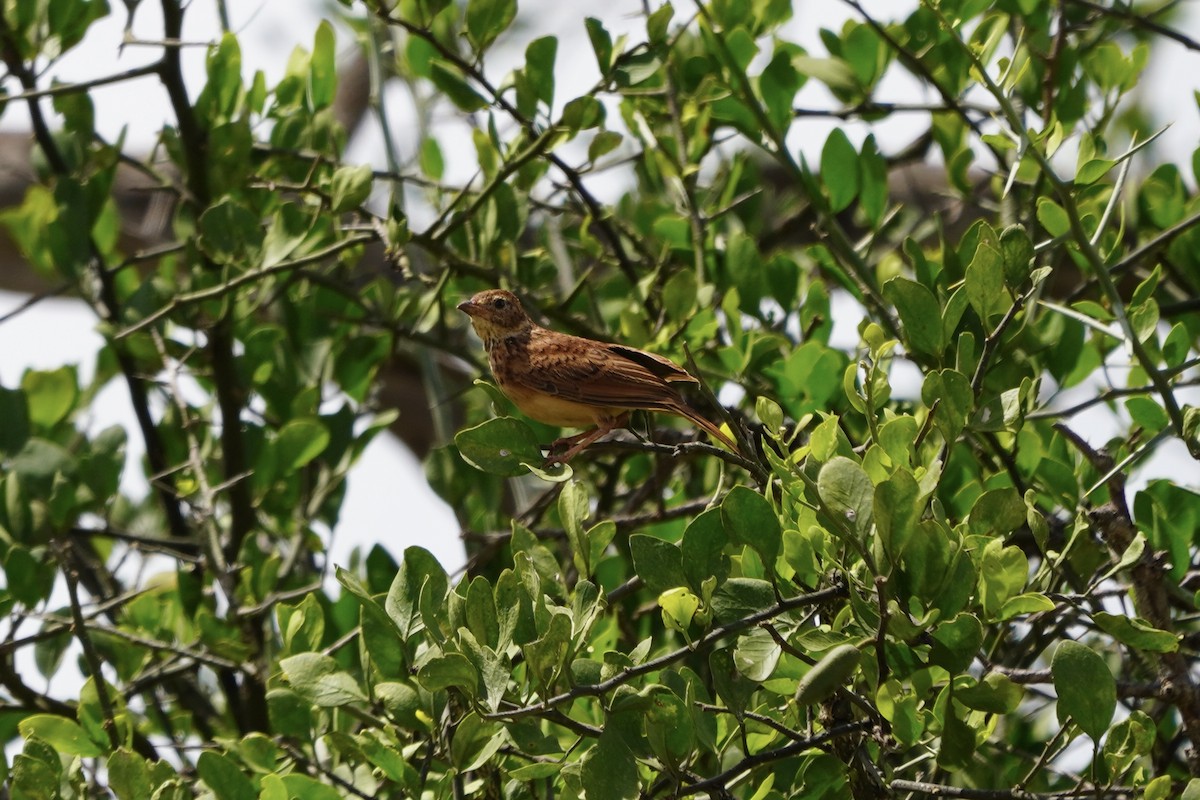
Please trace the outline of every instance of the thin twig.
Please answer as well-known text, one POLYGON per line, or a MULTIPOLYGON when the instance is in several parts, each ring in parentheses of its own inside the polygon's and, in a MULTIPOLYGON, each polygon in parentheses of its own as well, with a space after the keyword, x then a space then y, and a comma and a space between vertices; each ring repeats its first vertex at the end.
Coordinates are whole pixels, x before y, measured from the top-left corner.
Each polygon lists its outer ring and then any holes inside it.
POLYGON ((627 669, 600 683, 579 686, 535 704, 508 709, 485 715, 487 719, 506 720, 542 714, 562 704, 587 696, 600 696, 640 676, 654 672, 669 664, 684 658, 727 636, 799 608, 823 603, 846 595, 846 588, 840 584, 821 590, 789 598, 765 610, 713 629, 693 643, 627 669))
POLYGON ((113 749, 119 747, 121 742, 116 726, 116 717, 115 710, 102 669, 102 660, 92 641, 87 622, 83 615, 78 593, 79 573, 70 555, 70 545, 56 540, 52 545, 63 574, 67 586, 72 622, 71 628, 82 649, 104 719, 102 725, 113 749))

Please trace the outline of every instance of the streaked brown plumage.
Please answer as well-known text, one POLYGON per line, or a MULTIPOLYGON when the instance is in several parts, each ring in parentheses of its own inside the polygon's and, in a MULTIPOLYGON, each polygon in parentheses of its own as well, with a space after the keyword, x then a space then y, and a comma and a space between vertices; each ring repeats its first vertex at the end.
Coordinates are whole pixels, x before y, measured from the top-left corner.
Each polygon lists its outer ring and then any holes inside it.
POLYGON ((572 445, 566 452, 549 460, 565 463, 589 444, 609 432, 627 424, 630 410, 644 410, 670 413, 685 417, 737 453, 736 444, 716 425, 687 404, 673 384, 698 382, 696 378, 668 359, 638 349, 555 332, 539 326, 528 317, 517 297, 508 291, 496 289, 481 291, 457 307, 468 315, 488 354, 490 365, 499 388, 523 413, 537 421, 557 426, 595 428, 563 441, 572 445))

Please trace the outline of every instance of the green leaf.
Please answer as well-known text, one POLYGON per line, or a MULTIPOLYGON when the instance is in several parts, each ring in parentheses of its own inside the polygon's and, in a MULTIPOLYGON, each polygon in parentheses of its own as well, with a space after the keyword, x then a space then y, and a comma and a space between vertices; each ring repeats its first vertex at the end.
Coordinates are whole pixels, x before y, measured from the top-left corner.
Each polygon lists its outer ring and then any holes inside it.
POLYGON ((1149 755, 1153 749, 1156 737, 1156 726, 1154 720, 1142 711, 1135 710, 1125 719, 1114 725, 1105 740, 1103 748, 1103 757, 1112 775, 1118 775, 1125 771, 1136 759, 1149 755))
POLYGON ((896 277, 886 283, 883 288, 885 298, 894 304, 903 324, 907 343, 914 351, 937 357, 941 355, 944 348, 939 306, 932 292, 922 284, 902 277, 896 277))
POLYGON ((944 668, 953 675, 963 672, 971 665, 983 641, 983 625, 976 616, 966 613, 961 613, 952 620, 941 624, 933 631, 930 658, 931 662, 944 668))
POLYGON ((551 616, 548 630, 538 639, 523 646, 523 650, 533 675, 540 684, 548 686, 557 676, 562 668, 571 636, 572 624, 571 620, 566 614, 558 613, 551 616))
POLYGON ((1042 593, 1022 593, 1006 599, 996 614, 996 621, 1003 621, 1022 615, 1049 612, 1055 610, 1055 603, 1042 593))
POLYGON ((417 674, 417 680, 427 691, 436 691, 452 687, 456 687, 462 690, 470 697, 478 695, 479 675, 473 664, 461 653, 449 653, 443 656, 432 658, 422 665, 417 674))
POLYGON ((983 552, 979 578, 979 592, 984 610, 990 618, 997 618, 1005 602, 1019 593, 1025 586, 1029 569, 1028 562, 1025 555, 1017 546, 1004 546, 1002 538, 989 541, 983 552))
POLYGON ((267 697, 270 720, 274 730, 289 730, 296 738, 306 739, 310 737, 316 711, 310 702, 289 688, 275 688, 268 691, 267 697))
MULTIPOLYGON (((1148 782, 1143 793, 1143 800, 1169 800, 1174 797, 1174 781, 1170 775, 1161 775, 1148 782)), ((1185 789, 1185 793, 1194 789, 1200 792, 1200 779, 1191 779, 1185 789)), ((1193 794, 1188 800, 1196 800, 1197 795, 1193 794)))
POLYGON ((468 85, 462 76, 455 67, 439 59, 433 59, 430 63, 430 78, 440 91, 447 97, 461 110, 468 113, 478 111, 488 106, 488 101, 481 95, 468 85))
POLYGON ((855 531, 863 533, 870 529, 873 517, 875 489, 863 468, 852 460, 843 456, 836 456, 822 466, 817 479, 818 493, 829 512, 846 520, 855 531))
POLYGON ((76 462, 69 451, 55 443, 36 437, 28 440, 18 455, 10 461, 10 467, 15 474, 37 481, 47 482, 57 474, 69 475, 74 472, 76 462))
POLYGON ((975 252, 965 274, 965 284, 968 300, 985 326, 992 316, 1004 313, 1011 307, 1012 301, 1005 286, 1005 264, 999 241, 994 231, 983 223, 975 252))
MULTIPOLYGON (((864 140, 862 152, 859 162, 860 174, 860 206, 867 219, 874 225, 879 225, 882 221, 888 205, 889 196, 888 175, 888 163, 880 151, 873 133, 864 140)), ((866 25, 859 30, 867 30, 866 25)))
POLYGON ((580 778, 588 800, 637 800, 640 795, 640 784, 635 758, 616 730, 605 729, 598 739, 596 745, 586 752, 581 760, 580 778))
POLYGON ((937 756, 937 764, 946 770, 956 770, 965 768, 971 763, 976 747, 975 730, 958 718, 954 703, 947 703, 945 707, 940 746, 937 756))
POLYGON ((647 40, 654 43, 664 42, 667 37, 670 22, 674 14, 674 7, 669 3, 665 3, 647 17, 647 40))
POLYGON ((803 676, 797 685, 795 696, 797 705, 804 706, 813 705, 824 701, 847 682, 857 669, 861 659, 861 652, 852 644, 844 644, 832 648, 803 676))
POLYGON ((971 709, 996 714, 1007 714, 1016 710, 1024 696, 1023 688, 1000 672, 989 672, 980 682, 972 686, 957 688, 954 693, 955 698, 971 709))
POLYGON ((425 591, 431 594, 437 603, 444 603, 448 590, 448 581, 445 571, 435 557, 424 548, 413 546, 406 549, 400 567, 391 585, 385 603, 385 609, 389 617, 395 624, 402 638, 408 638, 420 620, 420 598, 425 591))
POLYGON ((737 577, 729 579, 717 589, 710 601, 715 621, 724 624, 766 610, 775 604, 775 593, 771 584, 764 580, 737 577))
POLYGON ((542 780, 559 774, 562 770, 562 764, 550 762, 536 762, 510 770, 508 775, 512 780, 523 782, 542 780))
MULTIPOLYGON (((1183 323, 1177 322, 1171 328, 1163 344, 1163 354, 1167 366, 1171 368, 1177 368, 1186 360, 1190 346, 1188 330, 1183 323)), ((0 431, 0 447, 2 447, 3 433, 0 431)), ((0 406, 0 413, 4 412, 2 406, 0 406)), ((0 393, 4 392, 0 388, 0 393)))
POLYGON ((770 62, 764 69, 759 78, 759 88, 766 111, 776 129, 785 131, 793 119, 793 102, 803 80, 792 64, 795 47, 779 43, 770 62))
POLYGON ((657 602, 661 609, 664 622, 668 627, 674 630, 685 631, 689 628, 694 617, 701 604, 700 598, 685 586, 679 586, 660 593, 657 602))
POLYGON ((56 42, 57 48, 56 53, 64 53, 77 45, 94 22, 106 16, 109 12, 108 4, 102 0, 81 1, 77 0, 52 0, 48 10, 41 6, 49 24, 49 30, 56 42))
POLYGON ((528 471, 528 464, 540 464, 543 460, 540 446, 531 428, 520 420, 510 417, 498 417, 460 432, 455 436, 455 443, 465 461, 481 471, 508 477, 513 477, 528 471))
POLYGON ((33 607, 47 598, 54 585, 55 570, 53 565, 35 557, 28 548, 14 543, 9 548, 4 560, 4 567, 9 591, 14 599, 28 607, 33 607))
MULTIPOLYGON (((615 131, 600 130, 596 133, 589 145, 588 152, 588 159, 593 162, 617 148, 623 142, 623 135, 615 131)), ((692 274, 687 272, 679 272, 675 277, 692 274)), ((672 282, 668 281, 667 287, 663 287, 665 295, 672 282)))
POLYGON ((702 593, 705 580, 714 578, 717 587, 724 583, 730 572, 730 561, 724 550, 729 540, 724 528, 720 509, 707 509, 689 523, 685 530, 680 544, 682 569, 688 584, 696 593, 702 593))
POLYGON ((299 249, 316 222, 313 211, 302 208, 295 203, 284 203, 271 219, 263 241, 262 267, 267 268, 283 263, 286 259, 300 255, 299 249))
POLYGON ((775 670, 783 651, 781 647, 766 629, 758 627, 739 637, 734 652, 734 663, 738 671, 749 680, 760 683, 769 679, 775 670))
POLYGON ((673 588, 683 586, 687 583, 682 564, 682 553, 678 546, 654 536, 643 534, 634 534, 629 537, 629 545, 635 571, 645 582, 649 590, 656 595, 673 588))
POLYGON ((285 474, 289 474, 309 463, 323 452, 329 446, 330 434, 328 428, 317 419, 312 417, 289 420, 280 430, 276 437, 275 446, 279 466, 285 468, 285 474))
POLYGON ((516 0, 469 0, 466 13, 466 21, 468 36, 477 51, 482 51, 511 25, 516 16, 517 8, 516 0))
POLYGON ((987 491, 977 500, 972 508, 968 522, 968 531, 972 534, 998 536, 1005 535, 1017 529, 1026 522, 1026 508, 1023 500, 1012 486, 987 491))
POLYGON ((465 611, 467 627, 479 642, 495 649, 499 638, 499 624, 492 586, 484 576, 476 576, 468 586, 465 611))
POLYGON ((0 453, 11 455, 21 450, 31 435, 29 408, 25 394, 21 391, 0 387, 0 419, 4 420, 4 424, 0 425, 0 453))
POLYGON ((1098 627, 1122 643, 1139 650, 1154 652, 1177 652, 1181 640, 1178 635, 1156 628, 1140 618, 1130 618, 1123 615, 1116 615, 1105 612, 1096 612, 1091 615, 1098 627))
POLYGON ((343 794, 333 787, 307 775, 296 773, 291 773, 282 776, 282 781, 285 787, 288 798, 300 798, 304 800, 344 800, 343 794))
POLYGON ((525 54, 526 62, 523 74, 535 100, 541 102, 548 109, 553 106, 555 90, 555 76, 554 72, 558 41, 555 36, 545 36, 536 39, 527 46, 525 54))
MULTIPOLYGON (((373 184, 373 173, 369 163, 355 166, 340 166, 332 176, 329 189, 331 210, 336 213, 346 212, 357 208, 365 202, 370 195, 373 184)), ((437 143, 431 137, 427 141, 437 143)))
POLYGON ((793 64, 800 73, 813 78, 823 83, 835 92, 855 92, 858 88, 857 79, 851 66, 844 60, 837 58, 822 58, 807 56, 798 56, 793 59, 793 64))
POLYGON ((590 95, 585 95, 569 101, 564 108, 560 123, 572 132, 593 128, 602 125, 606 117, 606 113, 604 105, 590 95))
POLYGON ((898 562, 916 527, 923 505, 918 503, 920 488, 910 472, 901 469, 875 487, 872 508, 880 543, 894 562, 898 562))
POLYGON ((559 516, 570 544, 574 562, 584 577, 590 577, 593 565, 590 560, 591 549, 586 537, 584 525, 590 512, 590 499, 586 484, 573 480, 566 483, 559 495, 557 504, 559 516))
POLYGON ((1048 197, 1043 197, 1038 200, 1036 215, 1039 221, 1048 233, 1054 237, 1065 236, 1070 230, 1070 221, 1068 215, 1062 207, 1048 197))
POLYGON ((115 793, 119 800, 142 800, 152 795, 152 787, 149 768, 146 759, 136 753, 122 748, 111 754, 107 762, 109 788, 115 793))
POLYGON ((861 182, 858 153, 841 128, 835 128, 828 137, 823 148, 820 161, 821 174, 820 179, 829 198, 831 210, 836 213, 848 208, 859 192, 861 182))
POLYGON ((745 486, 736 486, 726 496, 721 504, 721 518, 724 530, 734 543, 749 546, 758 552, 767 568, 772 571, 782 545, 782 531, 777 514, 767 499, 760 494, 745 486))
POLYGON ((451 761, 462 773, 476 770, 492 759, 501 746, 507 742, 507 736, 499 723, 481 719, 475 712, 471 712, 461 720, 455 728, 450 748, 451 761))
POLYGON ((1058 698, 1057 710, 1060 723, 1064 723, 1069 716, 1093 741, 1098 741, 1108 728, 1116 707, 1116 682, 1103 658, 1085 645, 1072 641, 1063 641, 1056 650, 1051 663, 1052 678, 1058 698))
POLYGON ((441 147, 436 138, 430 136, 421 141, 419 152, 419 162, 422 172, 433 181, 440 181, 444 175, 445 163, 441 147))
POLYGON ((17 727, 24 738, 36 737, 45 741, 55 748, 59 753, 86 758, 93 758, 102 755, 104 751, 88 737, 83 728, 73 720, 61 716, 48 714, 37 714, 24 718, 17 727))
POLYGON ((515 571, 505 569, 497 579, 494 591, 498 620, 498 650, 502 651, 510 644, 524 644, 535 639, 537 634, 531 597, 529 592, 515 571))
POLYGON ((196 241, 201 251, 214 262, 244 268, 252 266, 257 262, 264 238, 264 234, 259 218, 242 203, 226 196, 205 210, 198 221, 199 234, 196 241))
POLYGON ((684 700, 666 687, 657 687, 649 692, 650 704, 644 717, 646 736, 653 752, 666 763, 674 766, 682 763, 690 756, 695 745, 695 726, 684 700))
POLYGON ((366 697, 353 677, 341 669, 337 661, 330 657, 319 653, 303 653, 280 660, 279 664, 285 678, 297 692, 318 707, 337 707, 365 701, 366 697))
POLYGON ((913 416, 903 415, 889 420, 879 427, 878 443, 895 465, 906 466, 913 461, 913 450, 919 431, 919 424, 913 416))
POLYGON ((322 21, 317 28, 314 39, 314 46, 310 62, 309 80, 307 93, 311 108, 318 111, 327 108, 333 104, 337 86, 336 43, 334 30, 328 21, 322 21))
POLYGON ((613 45, 611 37, 600 20, 592 17, 586 17, 585 22, 586 30, 594 52, 601 75, 607 75, 612 65, 613 45))
POLYGON ((961 432, 973 408, 974 398, 970 382, 964 374, 953 370, 947 369, 927 373, 922 387, 921 398, 926 407, 931 408, 936 401, 937 407, 933 414, 934 425, 947 441, 954 441, 961 432))
POLYGON ((257 794, 250 780, 246 777, 233 759, 221 753, 209 750, 202 753, 197 760, 196 768, 200 777, 218 800, 257 800, 257 794))
POLYGON ((1018 225, 1010 225, 1001 232, 999 243, 1003 259, 1006 283, 1013 291, 1019 291, 1029 277, 1034 264, 1035 252, 1032 242, 1024 228, 1018 225))
POLYGON ((65 418, 74 407, 79 396, 77 377, 75 367, 65 366, 52 371, 27 371, 22 379, 22 389, 27 402, 29 421, 39 428, 50 428, 65 418))
POLYGON ((1147 431, 1158 432, 1168 427, 1169 419, 1166 412, 1160 404, 1149 397, 1135 397, 1125 400, 1125 406, 1133 421, 1147 431))
POLYGON ((745 711, 758 688, 758 684, 748 679, 736 666, 733 648, 725 648, 711 652, 709 659, 710 671, 715 691, 735 715, 740 715, 745 711))
POLYGON ((1101 158, 1094 158, 1078 166, 1074 181, 1076 185, 1088 185, 1096 182, 1110 171, 1116 164, 1116 160, 1101 158))
POLYGON ((222 37, 218 45, 209 49, 206 60, 207 81, 195 105, 198 115, 212 127, 228 121, 236 114, 238 99, 243 90, 241 74, 242 61, 238 40, 233 33, 227 32, 222 37))

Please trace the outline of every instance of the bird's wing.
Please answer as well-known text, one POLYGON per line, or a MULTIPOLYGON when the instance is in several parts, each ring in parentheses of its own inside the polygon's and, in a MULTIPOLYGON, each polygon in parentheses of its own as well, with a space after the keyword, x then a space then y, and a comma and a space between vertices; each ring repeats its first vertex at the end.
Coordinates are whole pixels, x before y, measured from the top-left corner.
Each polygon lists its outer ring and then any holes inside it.
POLYGON ((683 402, 670 383, 697 381, 689 373, 665 358, 633 348, 585 339, 538 328, 534 331, 528 346, 529 368, 514 378, 526 388, 592 406, 671 411, 677 413, 683 402))
POLYGON ((669 383, 699 383, 698 379, 693 376, 677 364, 664 357, 638 349, 617 344, 609 344, 605 346, 615 354, 638 364, 662 380, 669 383))

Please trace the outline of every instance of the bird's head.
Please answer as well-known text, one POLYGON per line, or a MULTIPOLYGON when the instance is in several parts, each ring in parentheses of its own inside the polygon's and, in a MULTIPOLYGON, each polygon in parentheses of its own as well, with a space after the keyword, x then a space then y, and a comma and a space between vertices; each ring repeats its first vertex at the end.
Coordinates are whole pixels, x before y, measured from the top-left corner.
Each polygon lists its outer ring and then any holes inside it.
POLYGON ((531 329, 533 323, 525 312, 518 298, 508 290, 492 289, 479 292, 466 301, 458 305, 458 309, 470 316, 472 324, 477 334, 487 345, 510 336, 522 334, 531 329))

